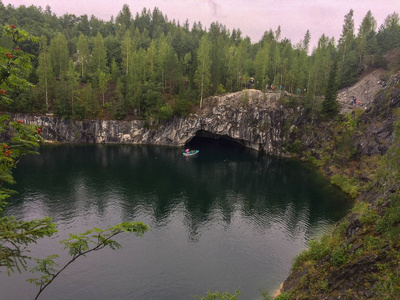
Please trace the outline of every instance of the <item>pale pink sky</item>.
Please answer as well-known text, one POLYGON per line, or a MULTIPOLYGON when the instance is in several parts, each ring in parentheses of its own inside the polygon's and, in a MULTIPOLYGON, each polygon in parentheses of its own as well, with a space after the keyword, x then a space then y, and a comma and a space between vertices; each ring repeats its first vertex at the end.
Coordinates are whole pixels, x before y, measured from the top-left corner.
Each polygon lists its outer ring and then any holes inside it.
POLYGON ((293 45, 302 40, 308 28, 311 33, 311 44, 315 45, 322 34, 339 39, 342 29, 344 17, 350 10, 354 10, 355 28, 357 32, 362 20, 369 9, 377 21, 378 29, 386 17, 394 12, 400 13, 400 0, 245 0, 129 0, 12 0, 2 0, 4 5, 10 4, 14 6, 25 5, 31 5, 40 6, 44 9, 48 4, 58 16, 68 13, 74 14, 78 16, 83 14, 92 15, 108 21, 112 15, 116 17, 125 3, 129 5, 133 16, 138 12, 140 13, 144 7, 152 9, 157 6, 170 21, 174 19, 182 24, 187 18, 191 26, 195 22, 200 21, 207 29, 212 22, 217 21, 231 30, 235 28, 241 30, 244 36, 249 36, 253 42, 258 42, 262 37, 263 33, 271 28, 275 31, 281 25, 281 37, 289 38, 293 45))

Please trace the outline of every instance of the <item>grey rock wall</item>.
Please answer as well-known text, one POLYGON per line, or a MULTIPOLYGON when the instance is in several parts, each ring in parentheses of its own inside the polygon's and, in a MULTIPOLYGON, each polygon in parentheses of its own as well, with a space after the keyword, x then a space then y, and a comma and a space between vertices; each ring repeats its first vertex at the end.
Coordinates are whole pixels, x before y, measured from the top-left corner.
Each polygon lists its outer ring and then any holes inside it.
POLYGON ((234 93, 219 97, 212 97, 204 100, 204 106, 200 114, 192 114, 184 118, 175 118, 162 125, 158 125, 156 129, 145 128, 143 121, 87 120, 82 121, 68 120, 53 117, 23 114, 13 114, 14 119, 22 120, 26 123, 36 125, 42 129, 43 137, 47 140, 69 143, 107 143, 130 144, 150 144, 176 146, 183 146, 200 132, 208 132, 211 137, 232 139, 247 147, 271 154, 285 156, 282 145, 293 142, 293 137, 290 133, 302 122, 303 110, 299 108, 287 109, 278 103, 280 93, 269 93, 265 94, 256 90, 249 90, 242 92, 234 93))

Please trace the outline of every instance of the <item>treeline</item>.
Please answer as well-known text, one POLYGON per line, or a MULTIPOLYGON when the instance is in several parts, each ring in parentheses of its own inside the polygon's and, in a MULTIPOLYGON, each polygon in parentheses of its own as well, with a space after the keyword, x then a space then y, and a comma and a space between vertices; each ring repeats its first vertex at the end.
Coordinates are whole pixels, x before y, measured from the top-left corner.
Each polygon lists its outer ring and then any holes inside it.
MULTIPOLYGON (((80 119, 89 118, 145 118, 152 123, 168 119, 175 115, 186 115, 194 107, 201 106, 201 100, 207 96, 237 91, 248 88, 264 89, 272 84, 291 93, 300 93, 309 109, 314 113, 322 108, 320 97, 340 88, 353 84, 364 71, 370 68, 385 67, 385 55, 400 46, 400 28, 399 15, 395 13, 389 15, 377 30, 377 22, 370 11, 366 14, 356 34, 352 10, 345 16, 341 38, 337 41, 322 34, 316 47, 309 51, 311 34, 308 30, 301 41, 295 45, 289 40, 281 37, 281 29, 266 31, 260 41, 254 44, 237 29, 229 30, 220 23, 213 23, 206 30, 199 21, 190 26, 188 19, 184 24, 169 20, 157 7, 152 10, 145 9, 133 16, 128 5, 124 5, 118 15, 107 22, 93 16, 68 14, 58 17, 47 6, 45 10, 34 6, 4 6, 0 1, 0 20, 2 24, 13 24, 40 38, 39 44, 28 41, 22 43, 21 48, 34 56, 33 65, 28 80, 37 86, 25 92, 14 91, 12 104, 1 109, 10 111, 31 112, 52 112, 59 117, 80 119), (255 84, 249 84, 252 77, 255 84)), ((1 35, 0 47, 11 47, 11 41, 1 35)))

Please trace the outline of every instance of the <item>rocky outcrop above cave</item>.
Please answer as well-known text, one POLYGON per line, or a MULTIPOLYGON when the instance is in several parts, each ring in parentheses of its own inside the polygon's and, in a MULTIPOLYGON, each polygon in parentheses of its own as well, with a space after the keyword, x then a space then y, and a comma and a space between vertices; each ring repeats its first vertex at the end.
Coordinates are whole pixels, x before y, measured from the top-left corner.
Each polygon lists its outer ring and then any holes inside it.
POLYGON ((151 144, 177 146, 182 146, 189 142, 195 135, 205 134, 209 137, 220 138, 228 138, 237 142, 246 147, 271 154, 286 156, 285 145, 293 143, 296 136, 292 134, 304 120, 304 109, 299 106, 288 108, 278 102, 283 93, 266 93, 256 90, 246 90, 244 91, 220 96, 216 96, 205 99, 202 110, 197 114, 192 114, 184 118, 175 118, 163 124, 155 126, 145 126, 144 121, 138 120, 134 121, 92 120, 78 121, 68 120, 47 116, 21 115, 17 114, 13 115, 14 119, 19 119, 29 124, 35 124, 43 130, 43 137, 47 140, 72 143, 108 143, 131 144, 151 144))

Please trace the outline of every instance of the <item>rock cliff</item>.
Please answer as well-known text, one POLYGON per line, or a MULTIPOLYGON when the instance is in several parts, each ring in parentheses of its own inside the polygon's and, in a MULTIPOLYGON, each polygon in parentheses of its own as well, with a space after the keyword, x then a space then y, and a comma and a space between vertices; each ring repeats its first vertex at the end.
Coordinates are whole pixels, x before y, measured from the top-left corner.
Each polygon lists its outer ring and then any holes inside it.
POLYGON ((293 132, 301 122, 305 123, 304 114, 304 109, 299 105, 295 107, 289 108, 279 103, 280 96, 285 94, 269 92, 265 94, 257 90, 246 90, 244 91, 205 99, 203 108, 199 114, 192 114, 184 118, 175 118, 165 123, 154 126, 146 126, 143 121, 84 120, 86 121, 64 120, 56 117, 19 114, 13 114, 14 119, 22 120, 26 123, 38 125, 42 130, 44 139, 70 143, 108 143, 131 144, 150 144, 176 146, 183 146, 196 136, 204 136, 216 138, 225 138, 236 141, 246 147, 270 154, 285 156, 289 155, 283 146, 294 142, 293 132))

